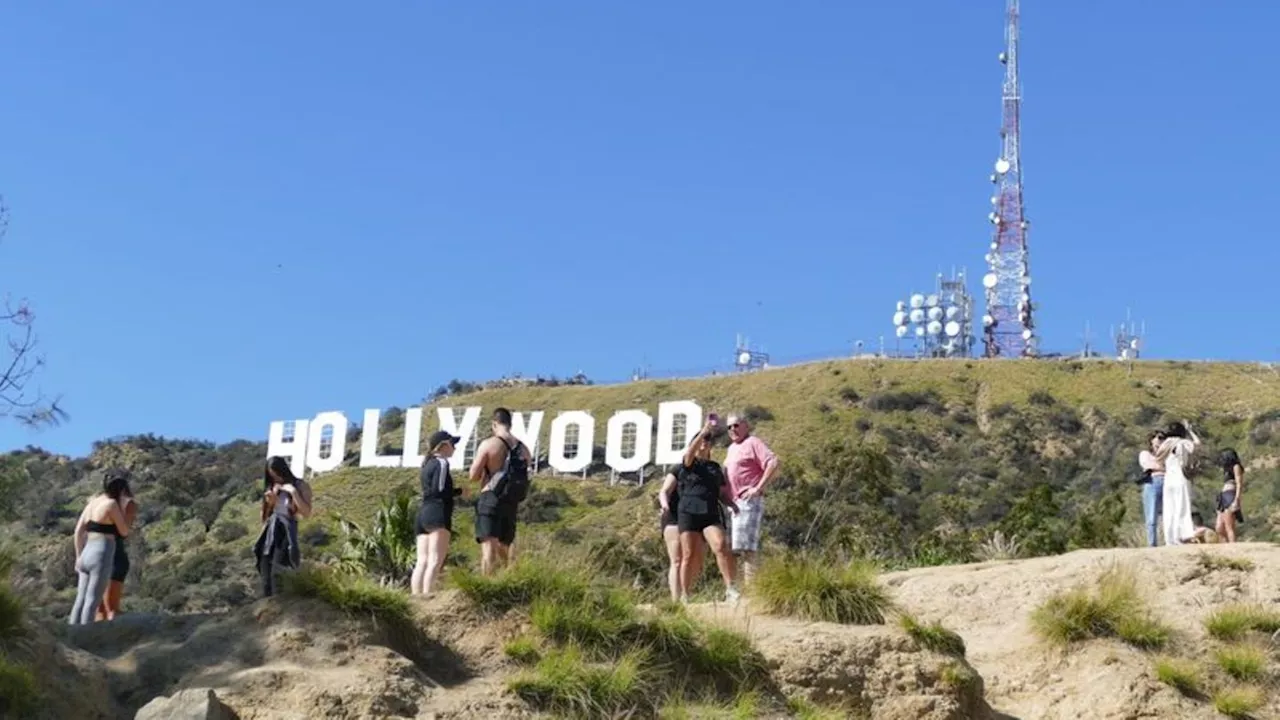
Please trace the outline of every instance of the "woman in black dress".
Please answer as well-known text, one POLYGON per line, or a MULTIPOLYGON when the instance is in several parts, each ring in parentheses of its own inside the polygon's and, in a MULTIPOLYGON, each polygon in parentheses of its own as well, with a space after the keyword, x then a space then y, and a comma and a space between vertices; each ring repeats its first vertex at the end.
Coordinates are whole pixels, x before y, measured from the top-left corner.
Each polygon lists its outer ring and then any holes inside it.
POLYGON ((421 470, 422 501, 416 524, 417 559, 411 578, 411 595, 430 595, 447 556, 452 530, 452 521, 455 497, 462 492, 461 488, 455 488, 451 477, 449 460, 461 439, 443 431, 436 431, 428 441, 431 451, 421 470))

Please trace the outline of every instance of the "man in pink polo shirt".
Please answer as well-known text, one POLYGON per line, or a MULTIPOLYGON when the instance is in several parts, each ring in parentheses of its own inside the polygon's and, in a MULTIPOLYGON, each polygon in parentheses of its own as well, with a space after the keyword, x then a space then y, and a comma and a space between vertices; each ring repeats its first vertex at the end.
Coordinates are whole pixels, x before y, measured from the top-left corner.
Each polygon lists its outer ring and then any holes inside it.
POLYGON ((738 513, 731 518, 731 547, 743 570, 743 582, 748 585, 754 576, 759 543, 765 489, 778 470, 778 458, 762 440, 752 435, 750 423, 741 412, 728 417, 729 434, 732 442, 727 452, 724 468, 732 493, 737 500, 738 513))

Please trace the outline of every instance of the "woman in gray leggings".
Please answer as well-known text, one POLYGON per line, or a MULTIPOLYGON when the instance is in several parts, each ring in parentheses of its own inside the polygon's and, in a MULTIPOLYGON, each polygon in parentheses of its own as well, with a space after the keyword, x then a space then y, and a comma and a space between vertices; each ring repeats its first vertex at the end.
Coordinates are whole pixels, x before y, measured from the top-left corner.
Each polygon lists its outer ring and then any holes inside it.
POLYGON ((79 517, 75 530, 76 567, 79 577, 76 599, 68 622, 73 625, 91 623, 111 578, 116 540, 128 536, 128 524, 118 501, 123 494, 131 494, 125 477, 117 477, 108 483, 106 492, 90 499, 79 517))

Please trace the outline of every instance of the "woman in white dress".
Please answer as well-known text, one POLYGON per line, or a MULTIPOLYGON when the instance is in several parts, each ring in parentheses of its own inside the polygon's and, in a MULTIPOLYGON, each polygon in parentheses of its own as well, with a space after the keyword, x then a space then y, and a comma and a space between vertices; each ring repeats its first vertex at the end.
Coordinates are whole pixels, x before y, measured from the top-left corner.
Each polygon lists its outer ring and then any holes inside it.
POLYGON ((1194 540, 1196 531, 1192 516, 1191 486, 1184 470, 1201 443, 1191 427, 1189 422, 1172 423, 1166 432, 1166 438, 1156 452, 1156 458, 1164 463, 1165 471, 1162 502, 1163 506, 1163 528, 1166 545, 1180 545, 1194 540))

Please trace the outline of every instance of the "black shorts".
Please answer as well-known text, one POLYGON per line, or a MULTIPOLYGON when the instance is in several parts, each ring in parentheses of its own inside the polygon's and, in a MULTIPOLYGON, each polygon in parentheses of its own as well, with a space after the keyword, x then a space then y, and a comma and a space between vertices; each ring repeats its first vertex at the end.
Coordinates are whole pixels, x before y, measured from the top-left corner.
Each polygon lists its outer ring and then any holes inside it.
POLYGON ((476 541, 480 543, 491 538, 497 539, 500 544, 509 546, 513 543, 516 535, 517 514, 518 506, 499 502, 492 492, 482 492, 477 500, 476 509, 475 531, 476 541))
POLYGON ((723 521, 719 510, 713 512, 696 514, 678 513, 677 522, 679 532, 701 532, 709 527, 719 527, 723 529, 723 521))
POLYGON ((122 539, 116 538, 112 572, 110 580, 123 583, 127 577, 130 566, 129 559, 122 539))
POLYGON ((429 501, 422 504, 417 517, 415 527, 415 533, 419 535, 442 529, 452 532, 452 508, 442 502, 429 501))
POLYGON ((666 527, 678 525, 675 514, 670 510, 664 510, 661 515, 660 522, 660 530, 665 532, 666 527))

